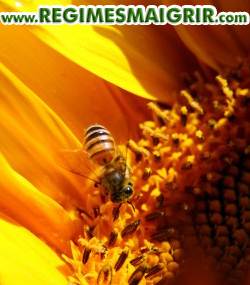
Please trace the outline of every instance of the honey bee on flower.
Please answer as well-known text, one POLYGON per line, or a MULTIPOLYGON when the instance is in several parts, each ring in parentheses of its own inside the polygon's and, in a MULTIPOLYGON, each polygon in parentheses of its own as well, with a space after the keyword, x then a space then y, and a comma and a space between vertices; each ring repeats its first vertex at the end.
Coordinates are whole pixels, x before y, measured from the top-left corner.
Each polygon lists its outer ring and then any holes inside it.
POLYGON ((103 188, 106 195, 108 195, 113 203, 121 203, 126 201, 130 198, 133 193, 133 189, 132 184, 130 180, 130 171, 127 165, 125 157, 121 154, 120 155, 116 146, 115 141, 111 133, 104 127, 98 124, 95 124, 90 126, 86 129, 84 141, 84 145, 85 149, 88 154, 89 158, 99 165, 103 166, 102 173, 98 181, 103 188))

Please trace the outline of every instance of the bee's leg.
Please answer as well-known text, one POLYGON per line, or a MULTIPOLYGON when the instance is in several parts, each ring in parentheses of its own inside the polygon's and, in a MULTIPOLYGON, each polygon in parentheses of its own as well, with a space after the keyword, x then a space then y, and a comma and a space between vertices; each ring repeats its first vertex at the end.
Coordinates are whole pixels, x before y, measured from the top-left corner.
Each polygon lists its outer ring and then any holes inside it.
POLYGON ((100 196, 102 204, 106 203, 109 199, 109 192, 106 188, 102 186, 102 183, 99 183, 99 185, 97 185, 102 187, 99 187, 100 191, 100 196))
POLYGON ((103 204, 107 203, 109 199, 108 200, 108 196, 103 193, 100 194, 101 202, 103 204))
POLYGON ((94 185, 95 189, 96 188, 100 187, 101 183, 100 181, 96 181, 94 185))
POLYGON ((130 205, 131 205, 132 208, 135 213, 135 208, 132 202, 133 201, 129 201, 128 199, 127 203, 130 205))
POLYGON ((85 210, 81 208, 77 208, 77 210, 79 213, 81 217, 85 218, 85 217, 92 221, 93 219, 93 217, 85 210))
POLYGON ((117 220, 119 216, 120 212, 120 208, 122 204, 121 202, 118 206, 114 207, 112 213, 113 217, 113 221, 117 220))

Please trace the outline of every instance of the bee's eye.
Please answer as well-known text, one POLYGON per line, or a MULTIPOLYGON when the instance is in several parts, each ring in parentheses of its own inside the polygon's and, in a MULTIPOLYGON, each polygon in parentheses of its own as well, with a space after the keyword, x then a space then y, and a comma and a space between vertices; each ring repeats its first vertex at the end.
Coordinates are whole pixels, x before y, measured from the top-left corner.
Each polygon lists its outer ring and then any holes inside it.
POLYGON ((125 191, 123 191, 127 194, 125 195, 131 195, 133 192, 131 185, 128 185, 125 189, 125 191))
POLYGON ((134 186, 133 185, 131 182, 128 182, 129 187, 130 186, 134 186))

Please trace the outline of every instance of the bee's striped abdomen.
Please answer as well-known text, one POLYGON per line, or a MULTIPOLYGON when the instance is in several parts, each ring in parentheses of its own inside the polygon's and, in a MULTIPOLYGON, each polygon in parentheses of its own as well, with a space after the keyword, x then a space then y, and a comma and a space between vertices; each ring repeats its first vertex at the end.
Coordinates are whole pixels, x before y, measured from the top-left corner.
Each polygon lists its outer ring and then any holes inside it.
POLYGON ((115 145, 114 140, 110 132, 104 127, 100 125, 97 124, 89 126, 86 130, 85 135, 84 146, 90 158, 94 160, 95 162, 99 164, 104 165, 112 161, 115 155, 115 145))

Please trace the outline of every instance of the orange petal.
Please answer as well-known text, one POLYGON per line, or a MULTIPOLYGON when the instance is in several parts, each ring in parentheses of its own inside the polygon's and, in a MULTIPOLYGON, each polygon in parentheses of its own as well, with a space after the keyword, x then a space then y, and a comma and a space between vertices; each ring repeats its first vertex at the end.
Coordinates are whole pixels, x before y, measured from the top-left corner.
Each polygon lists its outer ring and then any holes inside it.
POLYGON ((158 99, 164 101, 173 102, 175 96, 175 92, 180 84, 180 73, 189 70, 193 65, 190 56, 186 57, 187 53, 181 44, 171 28, 166 31, 162 28, 137 26, 129 27, 122 26, 118 28, 105 26, 101 27, 77 26, 48 26, 44 29, 37 30, 36 34, 44 41, 73 61, 97 75, 114 84, 130 92, 151 100, 158 99))
POLYGON ((59 257, 44 243, 30 232, 26 229, 17 224, 6 216, 0 213, 0 229, 1 233, 0 238, 0 250, 1 254, 0 269, 0 281, 1 285, 17 285, 15 284, 24 285, 31 284, 42 285, 46 284, 51 285, 55 284, 60 285, 64 285, 68 284, 65 274, 69 272, 69 270, 59 257))
POLYGON ((66 126, 50 108, 45 104, 9 71, 2 65, 0 65, 0 79, 2 87, 0 94, 0 110, 1 142, 0 149, 14 168, 41 191, 65 206, 71 201, 71 197, 75 197, 75 200, 85 200, 82 191, 68 178, 69 174, 59 168, 61 155, 61 150, 81 148, 81 144, 78 141, 66 126))
MULTIPOLYGON (((233 26, 229 26, 230 31, 235 40, 239 45, 246 53, 247 54, 249 54, 250 46, 250 32, 249 25, 242 26, 236 25, 231 25, 233 26)), ((234 11, 236 12, 241 11, 245 11, 249 13, 250 13, 250 5, 249 1, 242 0, 238 0, 236 1, 218 1, 216 5, 220 11, 234 11)))
POLYGON ((124 141, 127 137, 128 125, 131 131, 130 135, 135 134, 135 129, 130 126, 146 118, 145 109, 145 102, 136 98, 126 98, 121 90, 99 78, 60 55, 38 39, 24 27, 9 27, 5 26, 0 29, 1 44, 0 47, 0 60, 20 79, 53 109, 63 120, 78 137, 82 140, 83 134, 83 129, 89 124, 98 122, 103 124, 109 128, 119 139, 124 141), (31 52, 31 50, 39 51, 38 54, 31 52), (22 46, 19 42, 23 42, 22 46))
POLYGON ((1 176, 0 181, 1 192, 0 193, 0 207, 2 211, 23 225, 61 251, 67 251, 68 241, 74 237, 78 230, 78 222, 76 218, 64 210, 63 207, 46 195, 37 190, 33 185, 11 168, 4 157, 1 154, 0 159, 1 176))
MULTIPOLYGON (((52 47, 74 62, 110 82, 137 95, 150 99, 159 99, 163 101, 173 102, 175 98, 175 92, 178 88, 180 84, 180 74, 184 71, 193 69, 194 65, 194 59, 185 48, 171 26, 167 28, 150 26, 94 26, 72 25, 59 25, 61 26, 50 25, 31 29, 35 35, 52 47)), ((43 1, 33 1, 19 8, 24 10, 35 9, 38 3, 43 1)))
MULTIPOLYGON (((246 51, 241 44, 241 42, 237 40, 238 35, 236 34, 241 31, 246 31, 246 27, 242 26, 238 26, 236 30, 230 26, 200 26, 180 25, 175 27, 178 34, 187 47, 202 61, 214 68, 218 70, 223 66, 227 66, 231 67, 238 63, 239 56, 246 56, 246 51), (237 30, 237 33, 234 32, 237 30)), ((214 5, 218 11, 222 11, 227 5, 229 1, 224 4, 223 9, 219 9, 217 1, 191 1, 183 0, 178 3, 180 5, 188 4, 192 5, 203 4, 207 4, 214 5)), ((176 4, 173 0, 167 0, 162 2, 167 5, 176 4)))

